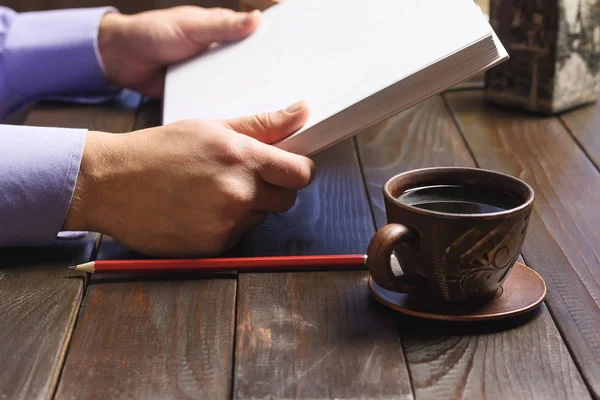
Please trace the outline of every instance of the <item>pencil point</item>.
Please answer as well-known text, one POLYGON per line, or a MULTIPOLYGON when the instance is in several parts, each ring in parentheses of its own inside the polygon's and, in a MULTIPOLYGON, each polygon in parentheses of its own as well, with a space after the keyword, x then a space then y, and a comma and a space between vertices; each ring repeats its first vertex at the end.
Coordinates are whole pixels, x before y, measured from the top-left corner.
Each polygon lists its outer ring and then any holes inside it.
POLYGON ((77 266, 70 266, 67 268, 74 270, 78 269, 77 268, 77 266))
POLYGON ((85 263, 74 266, 68 268, 73 269, 79 271, 91 273, 94 273, 95 269, 95 261, 85 263))

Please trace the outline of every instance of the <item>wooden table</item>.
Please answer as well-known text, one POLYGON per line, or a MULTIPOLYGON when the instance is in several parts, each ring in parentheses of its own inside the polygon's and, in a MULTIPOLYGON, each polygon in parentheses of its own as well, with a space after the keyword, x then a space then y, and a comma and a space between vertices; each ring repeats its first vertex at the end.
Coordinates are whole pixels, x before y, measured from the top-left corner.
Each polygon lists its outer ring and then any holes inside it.
MULTIPOLYGON (((600 108, 591 105, 557 117, 539 117, 484 104, 480 91, 450 91, 381 123, 315 157, 318 173, 315 182, 300 194, 296 206, 286 214, 270 217, 264 225, 247 235, 233 253, 240 255, 318 254, 364 252, 375 229, 385 223, 381 187, 387 177, 414 168, 445 165, 475 166, 502 171, 524 179, 534 188, 537 197, 523 253, 524 261, 543 276, 548 286, 547 300, 537 311, 511 320, 475 324, 430 322, 400 315, 377 303, 367 289, 367 271, 252 274, 150 278, 88 277, 65 268, 70 264, 98 258, 136 257, 122 245, 91 232, 85 240, 62 241, 46 248, 0 249, 0 399, 56 398, 61 399, 115 398, 164 399, 170 398, 237 399, 273 398, 514 399, 583 399, 600 397, 600 108)), ((10 122, 44 126, 84 127, 113 132, 123 132, 160 124, 160 105, 130 93, 112 103, 94 106, 43 103, 10 122)))

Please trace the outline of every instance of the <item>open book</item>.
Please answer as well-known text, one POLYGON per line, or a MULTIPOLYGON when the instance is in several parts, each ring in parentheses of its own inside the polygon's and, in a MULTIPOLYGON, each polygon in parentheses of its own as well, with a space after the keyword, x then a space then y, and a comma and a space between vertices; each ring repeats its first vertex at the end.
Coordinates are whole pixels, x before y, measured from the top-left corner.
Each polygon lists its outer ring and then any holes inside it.
POLYGON ((231 118, 281 109, 299 100, 306 100, 312 113, 304 127, 274 145, 297 154, 311 155, 355 134, 369 126, 496 65, 509 57, 479 7, 471 0, 285 0, 263 12, 262 22, 255 33, 243 40, 221 46, 169 69, 166 80, 163 115, 163 124, 190 118, 217 119, 231 118))

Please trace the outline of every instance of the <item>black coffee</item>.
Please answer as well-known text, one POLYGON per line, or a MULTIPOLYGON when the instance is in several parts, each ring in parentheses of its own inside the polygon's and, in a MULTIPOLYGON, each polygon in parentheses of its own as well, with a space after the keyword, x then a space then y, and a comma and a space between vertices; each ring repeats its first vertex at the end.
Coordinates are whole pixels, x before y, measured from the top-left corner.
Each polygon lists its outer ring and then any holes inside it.
POLYGON ((473 186, 443 185, 437 185, 435 186, 426 186, 414 188, 407 190, 398 197, 398 200, 405 204, 423 209, 440 212, 456 214, 480 214, 493 213, 512 209, 522 204, 521 199, 511 193, 492 189, 473 186))

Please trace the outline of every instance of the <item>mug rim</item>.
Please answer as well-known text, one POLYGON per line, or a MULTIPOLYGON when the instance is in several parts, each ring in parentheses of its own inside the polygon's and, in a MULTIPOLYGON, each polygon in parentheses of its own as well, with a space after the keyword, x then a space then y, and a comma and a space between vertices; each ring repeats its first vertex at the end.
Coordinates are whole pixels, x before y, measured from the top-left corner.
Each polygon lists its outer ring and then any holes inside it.
POLYGON ((403 209, 420 214, 451 219, 461 219, 465 218, 476 219, 487 219, 500 217, 517 213, 531 206, 535 197, 535 193, 532 187, 524 181, 511 175, 491 170, 473 167, 428 167, 409 170, 393 176, 386 181, 383 187, 383 193, 387 200, 403 209), (527 193, 527 197, 519 206, 506 210, 495 212, 471 214, 459 214, 436 211, 415 207, 404 203, 400 201, 391 194, 391 185, 397 180, 407 176, 422 173, 427 171, 438 172, 458 172, 462 171, 488 175, 493 175, 510 180, 525 188, 527 193))

